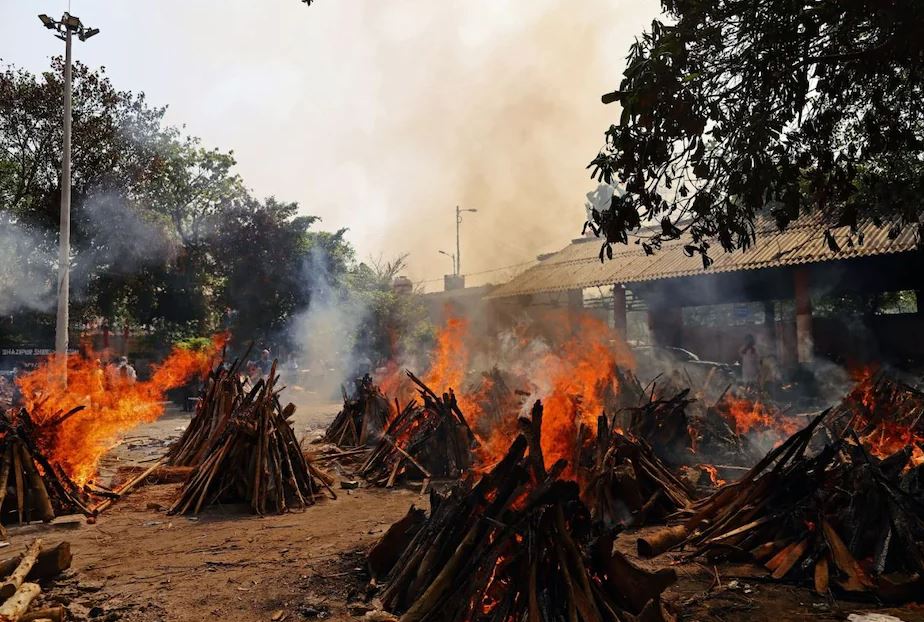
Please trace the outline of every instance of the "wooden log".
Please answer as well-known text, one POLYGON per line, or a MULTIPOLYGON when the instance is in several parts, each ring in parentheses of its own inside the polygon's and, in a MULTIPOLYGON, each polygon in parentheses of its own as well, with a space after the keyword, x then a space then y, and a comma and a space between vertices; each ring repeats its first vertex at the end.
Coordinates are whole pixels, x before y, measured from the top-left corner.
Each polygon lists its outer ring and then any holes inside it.
POLYGON ((18 522, 21 526, 24 521, 24 503, 25 487, 23 481, 22 465, 20 455, 18 451, 18 445, 14 444, 11 447, 12 459, 12 466, 16 488, 17 504, 18 522))
POLYGON ((7 622, 18 622, 26 612, 34 599, 40 594, 41 590, 38 584, 32 583, 23 583, 0 607, 0 621, 7 622))
POLYGON ((63 606, 55 606, 28 611, 19 618, 19 622, 39 622, 42 620, 48 620, 51 622, 64 622, 67 614, 67 609, 63 606))
POLYGON ((689 536, 689 531, 685 525, 681 524, 673 526, 662 528, 648 535, 638 538, 637 543, 637 550, 640 557, 649 558, 657 556, 685 540, 689 536))
POLYGON ((42 541, 41 538, 36 538, 27 549, 19 563, 15 569, 6 579, 0 587, 0 600, 4 600, 12 597, 23 583, 37 560, 38 555, 41 550, 42 541))
MULTIPOLYGON (((128 482, 117 491, 118 497, 121 498, 128 494, 139 483, 149 476, 153 471, 162 466, 167 459, 165 456, 160 459, 142 473, 132 480, 128 482)), ((96 515, 109 507, 116 500, 111 498, 105 500, 92 509, 93 514, 96 515)))
MULTIPOLYGON (((72 558, 71 549, 68 541, 63 541, 52 547, 43 547, 39 553, 35 562, 25 579, 33 581, 50 579, 71 567, 72 558)), ((11 574, 19 565, 24 555, 19 555, 0 562, 0 577, 5 577, 11 574)))
POLYGON ((30 485, 30 490, 34 506, 38 514, 38 518, 42 521, 48 523, 56 517, 46 488, 43 480, 35 467, 32 455, 24 445, 19 448, 22 459, 22 463, 30 485))
POLYGON ((827 595, 829 588, 829 568, 827 556, 825 555, 819 558, 815 565, 814 572, 814 588, 816 593, 823 596, 827 595))

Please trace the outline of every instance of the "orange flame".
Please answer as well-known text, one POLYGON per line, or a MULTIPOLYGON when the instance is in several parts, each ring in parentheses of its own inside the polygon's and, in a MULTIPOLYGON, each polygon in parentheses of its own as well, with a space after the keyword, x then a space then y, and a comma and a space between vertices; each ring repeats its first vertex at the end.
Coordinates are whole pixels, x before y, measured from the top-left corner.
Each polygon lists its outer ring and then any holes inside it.
POLYGON ((166 391, 183 385, 197 375, 205 376, 228 337, 223 335, 215 338, 209 348, 197 350, 175 348, 163 362, 155 367, 149 380, 134 382, 103 369, 94 353, 69 355, 67 359, 67 384, 62 383, 59 364, 53 357, 46 360, 35 370, 18 378, 17 382, 22 392, 25 407, 38 427, 39 442, 51 463, 58 463, 72 480, 82 485, 95 476, 100 459, 122 434, 140 424, 156 420, 163 414, 166 391), (85 406, 84 410, 56 424, 52 422, 60 412, 66 412, 78 406, 85 406))
POLYGON ((753 401, 746 398, 727 395, 724 400, 727 407, 725 412, 734 431, 740 435, 747 434, 753 430, 774 430, 787 437, 795 433, 802 427, 798 421, 790 417, 786 417, 767 406, 758 400, 753 401))
MULTIPOLYGON (((589 314, 550 312, 529 328, 521 327, 506 345, 501 355, 512 373, 523 380, 528 386, 516 387, 526 394, 499 407, 510 408, 513 402, 521 405, 522 412, 491 412, 493 381, 484 375, 478 385, 470 385, 466 381, 474 353, 496 347, 497 343, 480 343, 469 333, 467 320, 451 316, 438 334, 430 368, 423 379, 434 391, 441 392, 453 387, 461 411, 478 436, 478 459, 482 466, 490 465, 504 455, 517 432, 517 417, 528 414, 535 400, 542 399, 544 406, 543 433, 543 452, 549 465, 562 458, 574 462, 578 432, 582 423, 595 430, 597 416, 604 411, 607 398, 618 391, 615 376, 615 365, 634 366, 627 346, 606 323, 589 314)), ((396 383, 385 380, 391 387, 396 383)))

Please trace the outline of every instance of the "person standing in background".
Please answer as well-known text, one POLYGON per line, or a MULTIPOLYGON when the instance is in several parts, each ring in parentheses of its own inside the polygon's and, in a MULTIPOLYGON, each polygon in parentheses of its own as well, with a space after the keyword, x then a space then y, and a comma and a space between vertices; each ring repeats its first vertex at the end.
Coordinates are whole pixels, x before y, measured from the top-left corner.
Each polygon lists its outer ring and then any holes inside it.
POLYGON ((759 379, 760 359, 756 347, 755 337, 749 333, 745 338, 744 344, 739 351, 739 359, 741 366, 741 381, 744 386, 749 389, 757 388, 759 379))

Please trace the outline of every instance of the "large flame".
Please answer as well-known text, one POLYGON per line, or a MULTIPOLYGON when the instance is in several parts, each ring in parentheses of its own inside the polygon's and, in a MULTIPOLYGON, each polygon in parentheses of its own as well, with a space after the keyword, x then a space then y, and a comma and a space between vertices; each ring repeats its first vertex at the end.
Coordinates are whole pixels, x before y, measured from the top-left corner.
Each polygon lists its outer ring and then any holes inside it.
POLYGON ((215 337, 210 347, 198 350, 177 348, 160 364, 155 366, 149 380, 132 382, 117 375, 108 374, 100 365, 95 353, 69 355, 67 359, 67 382, 63 382, 60 365, 53 357, 46 360, 35 370, 19 377, 17 381, 23 396, 24 405, 38 428, 38 440, 50 461, 59 464, 76 483, 83 484, 95 476, 100 459, 120 436, 138 425, 156 420, 163 414, 167 390, 182 386, 196 376, 204 376, 214 364, 217 355, 226 340, 225 336, 215 337), (68 419, 58 420, 59 415, 80 406, 86 408, 68 419))
MULTIPOLYGON (((488 466, 503 456, 517 432, 517 416, 527 416, 534 401, 540 398, 544 403, 543 452, 549 465, 562 458, 573 464, 580 425, 585 424, 591 432, 595 429, 597 416, 604 411, 607 399, 618 391, 615 373, 616 365, 634 367, 628 347, 606 323, 589 314, 560 311, 548 313, 531 324, 518 327, 501 338, 473 336, 466 319, 450 316, 438 333, 429 368, 422 378, 434 391, 443 392, 453 389, 460 408, 479 439, 478 459, 482 466, 488 466), (523 386, 511 387, 505 405, 498 405, 496 397, 491 395, 495 385, 490 373, 469 379, 469 373, 476 358, 489 365, 502 365, 509 374, 520 380, 523 386), (519 404, 520 410, 508 410, 512 404, 519 404)), ((380 375, 378 382, 400 396, 404 385, 396 377, 393 365, 380 375)))

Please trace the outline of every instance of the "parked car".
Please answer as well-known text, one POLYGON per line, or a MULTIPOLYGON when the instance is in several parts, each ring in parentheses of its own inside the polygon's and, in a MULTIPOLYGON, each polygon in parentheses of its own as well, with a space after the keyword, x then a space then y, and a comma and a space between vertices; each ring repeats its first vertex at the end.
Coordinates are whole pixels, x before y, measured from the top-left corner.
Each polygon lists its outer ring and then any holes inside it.
POLYGON ((705 387, 709 397, 716 397, 738 378, 737 364, 733 365, 720 362, 702 360, 694 353, 682 348, 667 346, 638 345, 631 348, 636 360, 636 374, 644 387, 659 377, 670 378, 677 372, 677 382, 684 386, 690 385, 694 391, 700 391, 705 387))

